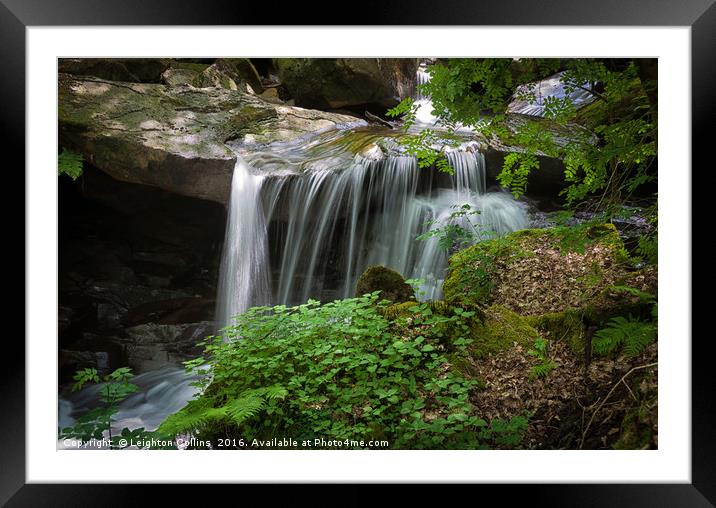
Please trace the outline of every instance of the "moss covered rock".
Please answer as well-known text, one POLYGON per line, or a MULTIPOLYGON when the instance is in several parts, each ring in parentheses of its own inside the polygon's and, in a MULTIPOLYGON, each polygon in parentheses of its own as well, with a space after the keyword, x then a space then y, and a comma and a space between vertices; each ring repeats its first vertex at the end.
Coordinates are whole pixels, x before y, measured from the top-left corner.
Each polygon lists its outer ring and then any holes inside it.
POLYGON ((407 302, 415 300, 414 291, 412 287, 406 283, 404 278, 396 271, 383 266, 376 265, 368 268, 359 278, 356 287, 356 296, 360 296, 380 290, 380 297, 395 303, 407 302))
POLYGON ((497 353, 518 345, 525 347, 532 345, 536 339, 540 337, 539 333, 532 325, 528 319, 501 305, 492 305, 485 310, 483 318, 475 320, 471 328, 473 343, 470 348, 473 357, 480 357, 497 353))
POLYGON ((627 272, 624 262, 623 245, 616 229, 611 223, 581 227, 522 230, 499 239, 483 242, 457 253, 450 260, 449 272, 443 287, 446 301, 476 304, 500 304, 523 315, 537 315, 569 309, 586 307, 606 288, 625 276, 627 272))
POLYGON ((657 268, 654 266, 631 272, 625 260, 625 251, 619 235, 612 223, 569 228, 563 227, 548 229, 518 231, 500 239, 484 242, 458 253, 451 258, 449 273, 443 288, 446 300, 455 305, 463 304, 487 306, 501 306, 525 317, 528 325, 548 338, 566 342, 575 354, 583 354, 585 329, 590 326, 602 327, 609 319, 621 315, 641 316, 648 320, 652 304, 643 294, 657 295, 657 268))
POLYGON ((264 91, 258 73, 249 59, 245 58, 237 58, 235 59, 219 59, 213 64, 209 66, 196 75, 191 82, 193 86, 201 88, 210 87, 226 88, 232 90, 238 90, 255 94, 260 94, 264 91), (250 88, 246 86, 248 84, 250 88))
POLYGON ((162 83, 172 86, 190 85, 208 66, 208 64, 176 62, 172 62, 169 68, 164 71, 162 75, 162 83))
MULTIPOLYGON (((478 358, 497 353, 518 345, 525 347, 531 346, 537 338, 541 336, 534 323, 529 317, 522 316, 501 305, 493 305, 486 308, 470 308, 470 317, 466 318, 469 326, 472 342, 469 347, 470 358, 478 358)), ((466 308, 450 304, 444 301, 433 301, 421 303, 411 301, 391 305, 386 308, 385 317, 392 320, 408 318, 425 311, 442 316, 452 316, 458 313, 465 315, 466 308)), ((445 329, 445 334, 449 336, 449 331, 445 329)))

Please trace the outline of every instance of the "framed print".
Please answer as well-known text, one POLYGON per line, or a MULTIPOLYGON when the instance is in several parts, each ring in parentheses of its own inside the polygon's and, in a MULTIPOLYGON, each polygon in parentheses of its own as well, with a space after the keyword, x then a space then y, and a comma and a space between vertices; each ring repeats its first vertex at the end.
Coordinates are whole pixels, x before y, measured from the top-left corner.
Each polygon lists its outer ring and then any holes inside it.
POLYGON ((379 15, 356 14, 355 25, 317 25, 286 10, 267 27, 261 12, 217 16, 218 5, 194 11, 156 1, 130 9, 78 1, 60 8, 43 3, 3 1, 5 140, 15 153, 25 125, 26 272, 25 347, 8 354, 3 384, 4 430, 2 499, 13 506, 90 502, 97 495, 119 506, 138 494, 121 483, 517 483, 533 499, 554 504, 708 506, 714 495, 707 346, 692 337, 691 271, 693 155, 704 154, 712 105, 715 8, 708 1, 658 8, 636 0, 613 5, 552 3, 548 10, 505 3, 487 8, 468 4, 412 15, 384 6, 379 15))

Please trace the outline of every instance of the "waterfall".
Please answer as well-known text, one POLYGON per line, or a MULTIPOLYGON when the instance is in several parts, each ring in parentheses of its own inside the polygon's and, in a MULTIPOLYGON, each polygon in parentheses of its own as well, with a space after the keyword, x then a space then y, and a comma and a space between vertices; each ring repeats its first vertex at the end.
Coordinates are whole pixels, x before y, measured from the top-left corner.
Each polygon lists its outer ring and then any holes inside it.
MULTIPOLYGON (((229 324, 229 317, 255 304, 300 304, 311 298, 326 301, 353 296, 358 276, 369 266, 379 264, 393 268, 407 278, 423 279, 421 299, 439 299, 448 257, 435 238, 423 241, 415 238, 430 229, 429 221, 446 222, 457 208, 467 203, 480 214, 470 217, 472 224, 488 233, 503 233, 528 227, 523 207, 505 192, 486 192, 485 157, 475 150, 454 150, 447 154, 455 175, 419 168, 416 159, 410 156, 390 155, 378 160, 353 154, 374 146, 377 137, 369 132, 328 134, 317 142, 269 147, 270 153, 259 151, 243 154, 235 170, 220 285, 220 324, 229 324)), ((468 227, 467 218, 455 219, 468 227)))
POLYGON ((260 199, 260 190, 265 178, 263 175, 252 174, 248 165, 239 156, 233 173, 224 248, 221 262, 216 315, 218 324, 229 325, 233 316, 239 314, 252 306, 270 303, 270 293, 267 250, 266 224, 260 199))
MULTIPOLYGON (((565 89, 565 85, 561 80, 563 72, 560 72, 540 81, 521 85, 514 94, 512 102, 508 105, 507 112, 517 113, 534 116, 544 116, 546 100, 548 98, 563 99, 567 96, 574 106, 578 108, 587 104, 594 100, 594 95, 587 90, 578 88, 568 91, 565 89), (530 94, 534 95, 534 101, 519 99, 526 94, 530 94)), ((589 83, 584 83, 585 88, 589 87, 589 83)))
MULTIPOLYGON (((414 99, 417 106, 416 117, 416 123, 421 126, 433 126, 437 120, 437 117, 432 114, 433 107, 431 99, 429 95, 426 95, 418 89, 417 89, 415 98, 414 99)), ((416 78, 418 86, 419 85, 425 84, 431 81, 431 75, 426 71, 427 67, 424 63, 418 69, 416 78)))

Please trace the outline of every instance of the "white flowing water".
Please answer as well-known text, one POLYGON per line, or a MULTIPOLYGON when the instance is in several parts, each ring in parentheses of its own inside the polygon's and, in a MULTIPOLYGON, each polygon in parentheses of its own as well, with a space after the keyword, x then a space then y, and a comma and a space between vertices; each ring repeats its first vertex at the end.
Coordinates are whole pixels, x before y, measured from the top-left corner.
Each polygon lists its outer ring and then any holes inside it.
POLYGON ((594 95, 588 90, 588 84, 583 88, 576 88, 570 91, 565 90, 565 85, 561 80, 563 73, 558 73, 540 81, 526 84, 519 87, 515 94, 515 98, 508 106, 508 112, 517 113, 534 116, 544 116, 546 102, 547 98, 563 99, 568 96, 575 108, 579 108, 591 102, 595 99, 594 95), (517 98, 519 94, 530 93, 534 95, 534 100, 521 100, 517 98))
MULTIPOLYGON (((139 390, 120 403, 118 412, 114 415, 111 426, 113 435, 118 435, 123 428, 137 429, 142 427, 148 431, 155 430, 167 416, 179 411, 199 390, 191 384, 197 379, 180 367, 168 366, 163 368, 140 374, 134 377, 131 382, 139 386, 139 390)), ((59 414, 58 427, 63 428, 72 425, 77 417, 98 406, 99 402, 99 394, 102 384, 89 386, 75 393, 68 394, 59 398, 59 414)), ((65 446, 64 441, 58 441, 58 448, 73 448, 73 446, 65 446)))
POLYGON ((469 229, 476 228, 488 237, 527 227, 526 213, 521 205, 505 192, 486 192, 485 160, 481 153, 469 150, 448 152, 448 158, 456 173, 452 176, 429 169, 420 169, 415 158, 407 156, 390 156, 377 160, 354 154, 355 144, 370 146, 374 139, 369 133, 327 134, 321 141, 300 145, 274 145, 270 151, 243 154, 243 158, 253 169, 237 166, 242 172, 240 179, 253 178, 254 185, 234 186, 231 205, 225 253, 238 261, 222 260, 220 303, 222 324, 229 324, 229 310, 260 304, 300 304, 311 298, 326 301, 353 296, 358 276, 370 265, 383 265, 394 269, 407 278, 424 280, 419 292, 422 299, 440 298, 448 255, 438 244, 438 239, 420 240, 416 238, 430 229, 429 221, 438 221, 435 227, 457 221, 469 229), (479 214, 451 219, 451 215, 466 203, 479 214), (270 298, 265 291, 267 269, 272 268, 270 298), (260 182, 251 172, 270 175, 260 182), (258 209, 257 202, 263 204, 263 214, 258 209), (238 265, 240 276, 233 272, 238 265))
POLYGON ((260 192, 265 177, 258 174, 252 174, 248 165, 239 156, 233 174, 224 247, 222 255, 218 287, 216 319, 219 324, 230 325, 232 317, 243 312, 251 306, 270 303, 270 283, 268 265, 266 223, 260 199, 260 192))

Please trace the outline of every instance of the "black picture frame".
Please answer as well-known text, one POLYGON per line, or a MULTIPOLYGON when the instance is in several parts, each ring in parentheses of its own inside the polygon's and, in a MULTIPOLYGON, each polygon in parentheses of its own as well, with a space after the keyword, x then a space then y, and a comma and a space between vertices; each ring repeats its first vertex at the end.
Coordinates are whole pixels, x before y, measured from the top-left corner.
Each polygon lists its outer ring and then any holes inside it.
MULTIPOLYGON (((439 7, 426 0, 415 0, 411 2, 369 3, 323 22, 328 25, 340 25, 348 19, 355 25, 522 25, 691 26, 692 100, 692 151, 695 169, 697 160, 709 161, 709 129, 714 111, 716 79, 716 7, 713 0, 650 1, 646 0, 544 0, 537 2, 506 0, 491 2, 465 0, 440 2, 439 7)), ((29 26, 112 25, 277 25, 291 24, 317 25, 316 12, 337 12, 334 4, 308 6, 303 3, 283 4, 277 9, 254 3, 205 0, 200 4, 167 0, 139 0, 104 2, 77 0, 54 2, 47 0, 0 0, 0 49, 3 71, 0 75, 0 100, 2 104, 2 141, 5 153, 19 156, 14 168, 24 167, 25 97, 25 29, 29 26)), ((710 340, 692 340, 692 484, 536 485, 509 486, 511 497, 524 494, 531 504, 557 506, 712 506, 716 499, 714 399, 711 395, 713 361, 707 350, 710 340)), ((3 409, 0 423, 0 501, 8 506, 124 506, 148 499, 145 485, 25 484, 25 348, 23 342, 7 333, 4 346, 5 358, 0 374, 0 403, 3 409)), ((10 171, 7 164, 4 188, 14 188, 13 194, 23 195, 25 171, 10 171)), ((161 493, 166 503, 174 495, 185 496, 186 486, 175 485, 161 493)), ((705 199, 706 187, 692 186, 693 202, 705 199)), ((494 486, 480 485, 480 498, 486 501, 484 494, 494 486)), ((709 284, 709 277, 701 277, 692 286, 709 284)), ((22 232, 8 237, 16 241, 26 233, 22 232)), ((9 221, 16 220, 17 204, 14 213, 7 215, 9 221)), ((24 304, 25 300, 15 293, 13 299, 24 304)), ((23 266, 28 254, 23 248, 23 266)), ((711 333, 699 339, 711 339, 711 333)), ((15 269, 6 264, 8 272, 15 269)), ((323 493, 333 497, 330 490, 323 493)))

